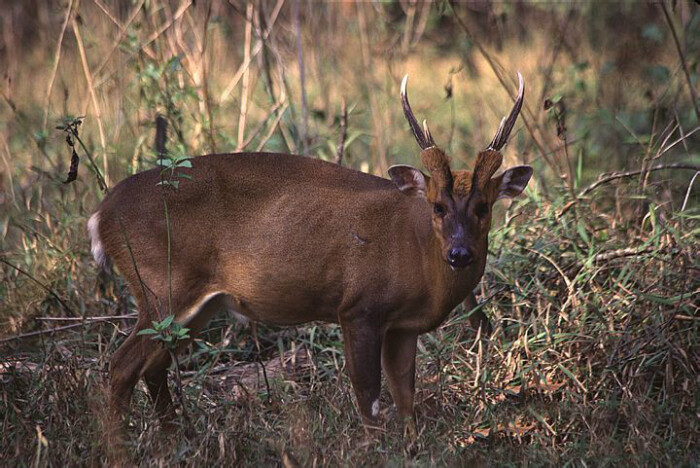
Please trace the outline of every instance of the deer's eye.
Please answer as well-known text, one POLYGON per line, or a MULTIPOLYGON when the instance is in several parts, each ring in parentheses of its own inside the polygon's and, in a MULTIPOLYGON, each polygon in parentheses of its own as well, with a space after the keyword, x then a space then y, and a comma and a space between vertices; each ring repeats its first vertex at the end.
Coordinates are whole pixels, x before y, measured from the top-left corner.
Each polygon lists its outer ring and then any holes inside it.
POLYGON ((481 218, 485 217, 488 213, 488 205, 484 202, 482 202, 477 205, 475 209, 475 213, 477 217, 481 218))
POLYGON ((433 210, 434 212, 437 216, 442 217, 444 216, 446 212, 445 208, 442 204, 436 203, 435 205, 434 203, 433 210))

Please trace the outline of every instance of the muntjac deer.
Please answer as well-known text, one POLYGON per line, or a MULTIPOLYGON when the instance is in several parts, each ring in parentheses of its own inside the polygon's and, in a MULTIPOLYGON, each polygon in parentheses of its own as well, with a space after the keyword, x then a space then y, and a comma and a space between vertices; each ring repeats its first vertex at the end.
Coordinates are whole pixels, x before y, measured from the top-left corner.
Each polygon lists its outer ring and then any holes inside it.
POLYGON ((166 379, 171 355, 160 344, 136 333, 173 312, 176 322, 198 333, 217 310, 233 309, 255 321, 280 325, 293 325, 313 321, 340 323, 343 335, 346 364, 364 425, 377 425, 382 368, 399 413, 413 429, 415 358, 418 335, 434 330, 461 301, 474 306, 473 291, 484 271, 493 202, 522 193, 533 172, 529 166, 516 166, 494 177, 502 162, 501 153, 520 111, 524 93, 523 77, 519 75, 519 91, 510 115, 503 119, 490 145, 477 155, 473 172, 451 170, 447 155, 435 144, 425 121, 420 128, 408 101, 405 76, 401 89, 403 110, 421 150, 420 159, 428 174, 404 164, 389 168, 391 181, 312 158, 291 155, 260 153, 219 154, 193 158, 177 190, 161 187, 161 170, 154 169, 128 177, 110 192, 87 223, 94 257, 103 266, 109 256, 125 278, 141 312, 136 327, 112 357, 110 365, 110 405, 113 417, 127 411, 134 385, 143 377, 160 418, 167 422, 175 415, 166 379), (169 209, 169 234, 164 213, 164 199, 169 209), (172 256, 168 262, 168 237, 172 256))

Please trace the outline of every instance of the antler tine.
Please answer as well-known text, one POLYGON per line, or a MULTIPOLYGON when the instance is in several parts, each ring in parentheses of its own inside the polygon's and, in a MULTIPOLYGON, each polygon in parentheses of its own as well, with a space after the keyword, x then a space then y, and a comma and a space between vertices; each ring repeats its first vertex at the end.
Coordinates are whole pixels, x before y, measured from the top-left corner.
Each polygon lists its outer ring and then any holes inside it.
POLYGON ((409 123, 414 136, 420 147, 423 150, 434 145, 428 144, 425 136, 422 131, 418 122, 411 109, 407 94, 407 86, 408 74, 406 74, 402 80, 401 89, 401 97, 404 114, 409 123))
POLYGON ((425 142, 427 145, 427 147, 432 147, 437 146, 435 143, 428 126, 427 122, 424 118, 423 122, 423 126, 425 142))
POLYGON ((503 118, 492 141, 486 149, 498 151, 504 146, 508 139, 520 112, 523 104, 524 96, 524 81, 520 72, 517 73, 519 84, 519 90, 512 109, 508 116, 503 118))

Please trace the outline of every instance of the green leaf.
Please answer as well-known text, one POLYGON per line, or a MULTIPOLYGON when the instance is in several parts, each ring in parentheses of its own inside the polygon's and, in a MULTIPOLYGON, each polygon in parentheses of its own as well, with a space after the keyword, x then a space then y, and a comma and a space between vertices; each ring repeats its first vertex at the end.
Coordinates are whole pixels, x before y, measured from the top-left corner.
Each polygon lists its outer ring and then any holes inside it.
POLYGON ((154 329, 148 328, 150 329, 144 329, 137 332, 137 335, 141 336, 142 335, 151 335, 158 334, 158 331, 154 329))
POLYGON ((161 324, 164 328, 170 327, 173 321, 175 316, 171 314, 162 321, 161 324))
POLYGON ((577 231, 580 236, 586 243, 590 245, 590 240, 585 227, 581 221, 580 220, 577 224, 577 231))

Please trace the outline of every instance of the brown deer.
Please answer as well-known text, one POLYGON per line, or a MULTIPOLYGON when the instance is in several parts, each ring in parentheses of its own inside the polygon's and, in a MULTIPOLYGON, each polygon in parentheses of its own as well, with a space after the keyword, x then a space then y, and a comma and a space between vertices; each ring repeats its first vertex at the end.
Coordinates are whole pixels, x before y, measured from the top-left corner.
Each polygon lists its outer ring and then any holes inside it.
POLYGON ((135 383, 143 377, 160 418, 167 422, 175 415, 166 379, 171 355, 159 343, 136 333, 172 313, 176 322, 198 333, 217 310, 233 309, 253 320, 275 325, 294 325, 314 321, 339 323, 343 334, 346 364, 363 422, 370 428, 378 423, 381 370, 385 375, 398 412, 414 429, 413 414, 416 345, 419 335, 435 329, 462 300, 471 308, 476 304, 472 292, 484 272, 493 202, 522 193, 533 172, 529 166, 516 166, 494 177, 503 160, 499 151, 505 144, 521 109, 525 89, 519 73, 519 91, 510 115, 502 121, 491 144, 477 155, 473 172, 451 170, 447 155, 435 145, 426 122, 420 127, 408 102, 405 77, 400 90, 404 112, 421 150, 420 159, 429 175, 404 164, 389 168, 390 181, 309 157, 262 153, 218 154, 194 158, 177 190, 162 188, 162 170, 153 169, 126 178, 110 192, 87 223, 94 257, 103 266, 109 256, 125 278, 141 312, 136 327, 112 357, 110 365, 110 406, 114 417, 126 412, 135 383), (169 230, 164 213, 164 201, 168 206, 169 230))

